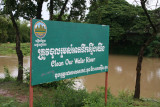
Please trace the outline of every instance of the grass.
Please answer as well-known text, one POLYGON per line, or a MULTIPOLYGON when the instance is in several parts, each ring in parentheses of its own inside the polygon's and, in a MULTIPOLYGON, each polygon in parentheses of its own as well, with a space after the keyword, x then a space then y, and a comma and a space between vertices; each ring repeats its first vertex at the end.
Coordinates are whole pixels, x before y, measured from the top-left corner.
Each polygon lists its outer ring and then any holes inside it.
MULTIPOLYGON (((0 55, 11 55, 15 54, 16 56, 16 44, 14 43, 0 43, 0 55)), ((30 54, 30 43, 21 43, 21 49, 23 53, 24 56, 29 56, 30 54)))
POLYGON ((0 94, 0 107, 29 107, 29 106, 28 102, 21 103, 16 101, 15 98, 7 97, 1 96, 0 94))
MULTIPOLYGON (((29 85, 24 83, 20 83, 16 82, 16 80, 9 81, 5 82, 1 79, 0 86, 0 91, 5 91, 3 90, 8 91, 3 93, 5 94, 1 95, 0 93, 0 107, 28 107, 29 105, 29 85)), ((53 94, 55 91, 55 89, 53 88, 44 88, 37 86, 35 86, 34 89, 34 103, 35 107, 44 107, 42 106, 38 106, 41 105, 46 105, 50 103, 48 102, 53 102, 53 94)))
MULTIPOLYGON (((104 102, 104 88, 100 88, 98 91, 94 91, 90 93, 86 92, 86 90, 74 90, 70 88, 63 85, 64 86, 60 86, 56 89, 53 87, 47 87, 35 86, 34 89, 34 107, 105 107, 104 102)), ((29 105, 29 85, 24 83, 19 83, 14 80, 9 81, 5 82, 2 78, 0 81, 0 90, 7 90, 8 94, 8 97, 6 93, 6 95, 1 95, 0 93, 0 107, 28 107, 29 105), (21 99, 26 98, 23 96, 27 96, 27 99, 22 101, 19 101, 20 97, 21 99)), ((113 96, 108 89, 108 98, 107 107, 160 107, 160 100, 151 100, 143 99, 137 100, 133 99, 133 93, 129 91, 121 91, 119 94, 119 96, 113 96)))

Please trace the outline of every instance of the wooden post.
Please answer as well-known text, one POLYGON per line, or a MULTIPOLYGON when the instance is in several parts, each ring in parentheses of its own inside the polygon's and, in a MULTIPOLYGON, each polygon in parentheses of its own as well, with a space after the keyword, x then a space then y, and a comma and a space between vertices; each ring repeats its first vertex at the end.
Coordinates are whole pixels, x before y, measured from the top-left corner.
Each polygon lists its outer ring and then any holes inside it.
POLYGON ((104 73, 106 74, 105 81, 105 105, 107 105, 107 93, 108 81, 108 72, 104 73))
POLYGON ((32 66, 32 18, 30 21, 30 79, 29 92, 29 107, 33 107, 33 86, 31 84, 31 76, 32 72, 31 74, 32 66))

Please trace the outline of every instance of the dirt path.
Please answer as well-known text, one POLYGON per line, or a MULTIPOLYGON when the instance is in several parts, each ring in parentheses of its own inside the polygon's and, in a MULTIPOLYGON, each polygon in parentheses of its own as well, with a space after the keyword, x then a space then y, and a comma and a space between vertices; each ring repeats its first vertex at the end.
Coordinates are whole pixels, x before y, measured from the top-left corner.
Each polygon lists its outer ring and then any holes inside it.
POLYGON ((0 95, 4 96, 5 97, 15 97, 18 102, 23 103, 23 102, 27 102, 28 98, 28 96, 22 95, 17 94, 19 93, 14 93, 7 91, 9 90, 0 89, 0 95))

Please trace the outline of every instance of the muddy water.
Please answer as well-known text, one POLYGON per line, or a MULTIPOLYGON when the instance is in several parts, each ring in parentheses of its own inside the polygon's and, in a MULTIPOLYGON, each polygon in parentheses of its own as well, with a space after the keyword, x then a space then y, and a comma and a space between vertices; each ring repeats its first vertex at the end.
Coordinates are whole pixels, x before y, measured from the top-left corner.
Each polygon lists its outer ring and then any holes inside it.
MULTIPOLYGON (((11 56, 0 56, 0 78, 4 78, 4 66, 6 66, 8 68, 11 75, 11 76, 16 77, 18 74, 17 70, 18 72, 18 66, 17 68, 18 63, 17 60, 17 56, 15 55, 11 56)), ((26 57, 24 57, 24 67, 25 69, 29 68, 30 64, 30 60, 28 59, 31 57, 28 56, 26 57)))
MULTIPOLYGON (((118 95, 119 91, 124 90, 129 90, 134 91, 135 84, 136 78, 136 70, 137 57, 135 56, 124 56, 110 55, 109 58, 109 67, 108 84, 113 94, 118 95)), ((160 58, 144 58, 142 67, 141 82, 141 96, 143 97, 147 97, 160 98, 160 58)), ((83 79, 85 80, 84 83, 87 89, 90 91, 94 90, 97 85, 97 87, 102 86, 104 86, 105 77, 105 73, 101 73, 99 74, 84 76, 83 79)))
MULTIPOLYGON (((111 90, 111 91, 114 95, 118 95, 118 92, 122 90, 129 90, 134 91, 136 76, 136 69, 135 71, 137 61, 137 57, 135 56, 130 56, 114 55, 110 55, 109 58, 109 67, 108 84, 111 90)), ((160 98, 160 58, 144 58, 144 61, 142 66, 141 85, 141 96, 143 97, 147 97, 160 98)), ((82 79, 85 86, 88 91, 90 92, 98 87, 104 86, 105 77, 105 73, 101 73, 97 74, 80 77, 82 79)), ((17 57, 15 56, 0 56, 0 77, 3 77, 3 66, 8 66, 9 70, 10 71, 11 71, 12 76, 16 76, 17 74, 17 57)), ((29 66, 29 57, 25 57, 24 60, 24 64, 25 68, 28 68, 29 66)))

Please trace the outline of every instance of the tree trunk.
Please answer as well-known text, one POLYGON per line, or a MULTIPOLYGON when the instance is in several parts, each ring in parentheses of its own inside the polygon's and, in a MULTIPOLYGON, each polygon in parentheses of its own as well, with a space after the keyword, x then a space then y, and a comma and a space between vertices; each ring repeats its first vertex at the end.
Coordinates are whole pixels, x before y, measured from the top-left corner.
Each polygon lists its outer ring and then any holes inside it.
POLYGON ((59 15, 57 20, 60 21, 62 21, 62 17, 64 13, 64 11, 68 2, 68 0, 65 0, 65 3, 64 3, 59 15))
POLYGON ((50 6, 49 10, 50 14, 50 20, 53 20, 53 0, 50 0, 50 6))
POLYGON ((141 72, 141 68, 143 59, 144 51, 148 45, 152 42, 158 33, 157 34, 157 30, 152 21, 149 14, 148 13, 147 9, 146 8, 145 3, 148 1, 146 0, 140 0, 141 2, 141 6, 144 11, 145 15, 146 15, 151 26, 153 30, 153 34, 152 32, 150 39, 149 37, 148 39, 141 48, 141 49, 138 56, 137 64, 136 71, 137 71, 136 80, 135 90, 134 97, 135 98, 139 99, 140 97, 140 86, 141 72))
POLYGON ((38 4, 37 9, 37 13, 36 17, 37 19, 41 19, 42 6, 44 1, 45 0, 37 0, 37 6, 38 4))
POLYGON ((139 99, 140 97, 140 86, 141 72, 141 67, 143 59, 144 52, 145 46, 142 46, 138 56, 137 64, 136 71, 137 71, 136 78, 136 82, 135 89, 134 98, 135 98, 139 99))
POLYGON ((11 11, 11 14, 10 14, 13 26, 16 32, 16 51, 18 59, 18 74, 17 81, 22 82, 23 80, 23 54, 20 48, 20 35, 18 27, 14 17, 11 11))
POLYGON ((134 98, 139 99, 140 97, 140 86, 141 72, 141 68, 143 59, 144 51, 149 44, 153 41, 157 34, 158 33, 153 33, 150 38, 147 38, 149 39, 145 42, 141 48, 141 49, 138 56, 137 64, 136 71, 137 71, 136 78, 136 83, 135 87, 134 98))

